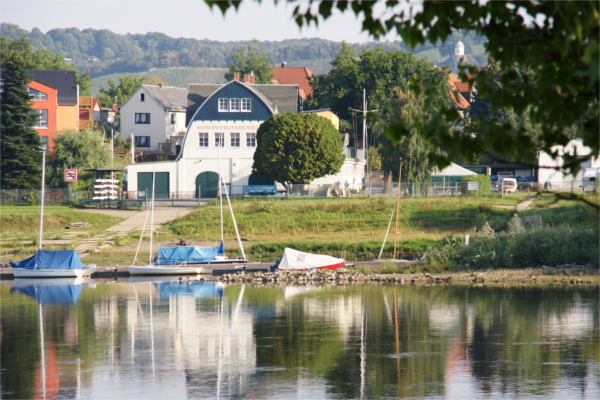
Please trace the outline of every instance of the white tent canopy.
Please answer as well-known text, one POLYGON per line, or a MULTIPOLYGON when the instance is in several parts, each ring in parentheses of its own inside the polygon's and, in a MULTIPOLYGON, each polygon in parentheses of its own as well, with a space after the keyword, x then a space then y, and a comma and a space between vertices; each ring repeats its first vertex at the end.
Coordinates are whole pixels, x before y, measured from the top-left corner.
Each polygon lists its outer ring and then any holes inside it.
POLYGON ((431 175, 436 176, 465 176, 476 175, 476 173, 460 166, 452 162, 450 165, 444 168, 440 171, 435 167, 431 175))

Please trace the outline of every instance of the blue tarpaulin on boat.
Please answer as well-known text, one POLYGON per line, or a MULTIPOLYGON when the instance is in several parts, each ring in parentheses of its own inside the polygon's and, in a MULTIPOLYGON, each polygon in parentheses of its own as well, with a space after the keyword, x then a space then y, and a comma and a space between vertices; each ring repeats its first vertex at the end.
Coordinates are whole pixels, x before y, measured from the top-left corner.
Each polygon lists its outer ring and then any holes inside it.
POLYGON ((165 300, 172 296, 193 296, 196 298, 202 298, 223 297, 223 285, 219 283, 209 282, 187 282, 183 281, 181 282, 162 282, 155 285, 158 291, 159 298, 165 300))
POLYGON ((41 250, 34 255, 20 262, 10 262, 11 267, 15 268, 36 269, 63 269, 67 270, 78 269, 85 269, 85 267, 75 250, 41 250))
POLYGON ((155 265, 166 265, 179 264, 183 262, 191 263, 206 262, 212 262, 217 255, 222 255, 224 252, 224 246, 222 242, 220 246, 210 247, 189 246, 169 247, 163 247, 159 248, 157 256, 155 260, 155 265))
POLYGON ((36 285, 17 287, 11 288, 10 292, 15 292, 22 293, 35 299, 41 304, 75 304, 77 301, 85 285, 81 284, 76 285, 70 284, 62 284, 64 285, 46 286, 40 286, 36 285))

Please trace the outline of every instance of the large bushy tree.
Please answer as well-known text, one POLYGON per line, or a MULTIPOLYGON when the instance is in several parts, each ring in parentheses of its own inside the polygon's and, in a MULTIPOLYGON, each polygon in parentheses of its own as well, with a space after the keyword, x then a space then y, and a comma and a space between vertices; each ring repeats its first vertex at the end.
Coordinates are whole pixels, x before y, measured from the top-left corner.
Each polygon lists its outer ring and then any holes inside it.
POLYGON ((274 179, 287 187, 287 184, 308 184, 318 178, 339 172, 344 160, 342 152, 342 139, 340 134, 328 119, 312 114, 285 113, 273 115, 263 122, 257 132, 257 147, 255 152, 252 173, 264 179, 274 179))
POLYGON ((232 60, 228 65, 228 71, 225 75, 225 79, 228 81, 233 80, 233 73, 240 73, 240 76, 249 75, 253 72, 256 84, 271 84, 273 77, 273 64, 269 62, 268 56, 264 50, 259 48, 257 40, 253 40, 246 48, 242 48, 232 53, 232 60))
POLYGON ((73 189, 83 189, 92 184, 93 180, 93 173, 83 171, 85 169, 110 167, 112 159, 110 149, 103 145, 103 136, 101 132, 86 130, 82 132, 78 132, 74 130, 67 130, 58 134, 54 140, 54 153, 51 154, 48 161, 47 176, 47 181, 50 187, 66 187, 67 183, 64 180, 64 173, 65 169, 78 169, 78 180, 75 184, 73 189))
POLYGON ((27 63, 24 55, 18 52, 14 52, 5 57, 3 54, 3 90, 0 103, 0 187, 4 189, 23 188, 39 188, 41 179, 41 166, 42 162, 41 141, 39 135, 33 128, 37 120, 30 103, 30 97, 26 84, 31 81, 31 77, 27 71, 27 63))
MULTIPOLYGON (((544 151, 559 156, 551 147, 567 144, 572 125, 578 124, 578 134, 592 151, 588 157, 565 156, 564 171, 579 171, 582 163, 600 151, 600 121, 598 117, 600 90, 600 4, 597 0, 565 1, 477 1, 467 2, 460 0, 412 2, 377 1, 385 11, 374 13, 375 1, 313 0, 314 7, 302 7, 299 0, 289 0, 299 5, 292 11, 298 26, 324 21, 331 16, 334 7, 343 12, 352 12, 362 20, 362 29, 377 38, 395 31, 408 46, 414 47, 426 43, 445 42, 455 30, 474 32, 486 39, 485 50, 505 72, 502 87, 495 85, 494 78, 484 70, 479 71, 473 66, 464 69, 472 75, 461 74, 465 78, 476 84, 479 95, 490 99, 492 111, 511 108, 519 115, 528 110, 531 126, 539 126, 541 136, 536 139, 518 133, 508 134, 496 124, 489 124, 479 118, 467 131, 451 130, 446 121, 458 120, 459 114, 453 106, 441 106, 436 114, 425 120, 417 120, 412 124, 397 124, 388 129, 388 135, 395 140, 410 135, 415 125, 421 136, 436 148, 443 148, 445 153, 430 153, 430 158, 443 168, 459 156, 470 161, 487 150, 533 165, 537 162, 535 149, 540 141, 544 151), (519 76, 513 69, 517 66, 527 72, 519 76), (582 115, 588 116, 581 122, 582 115)), ((204 0, 210 5, 218 7, 224 12, 233 7, 239 7, 239 1, 204 0)), ((414 85, 415 91, 423 88, 414 85)), ((426 97, 426 108, 430 98, 426 97)))

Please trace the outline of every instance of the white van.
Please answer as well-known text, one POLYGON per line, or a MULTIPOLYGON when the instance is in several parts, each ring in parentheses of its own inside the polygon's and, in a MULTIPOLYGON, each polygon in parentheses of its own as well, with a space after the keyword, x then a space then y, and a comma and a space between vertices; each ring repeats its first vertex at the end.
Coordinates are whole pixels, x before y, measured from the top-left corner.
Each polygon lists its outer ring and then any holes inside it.
POLYGON ((514 178, 504 178, 500 183, 500 185, 504 193, 512 193, 517 191, 518 187, 517 180, 514 178))

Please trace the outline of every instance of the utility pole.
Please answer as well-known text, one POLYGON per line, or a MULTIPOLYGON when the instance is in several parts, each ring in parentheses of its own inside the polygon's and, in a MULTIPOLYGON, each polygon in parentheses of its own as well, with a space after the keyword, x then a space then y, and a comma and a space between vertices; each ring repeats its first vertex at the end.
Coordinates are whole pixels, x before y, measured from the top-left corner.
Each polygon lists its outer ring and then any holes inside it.
POLYGON ((351 109, 351 111, 362 112, 363 118, 363 147, 364 155, 366 163, 367 175, 367 182, 368 194, 369 198, 371 197, 370 176, 368 154, 368 144, 367 129, 366 122, 367 112, 378 112, 378 110, 373 110, 367 111, 366 93, 366 89, 363 89, 363 110, 351 109))

